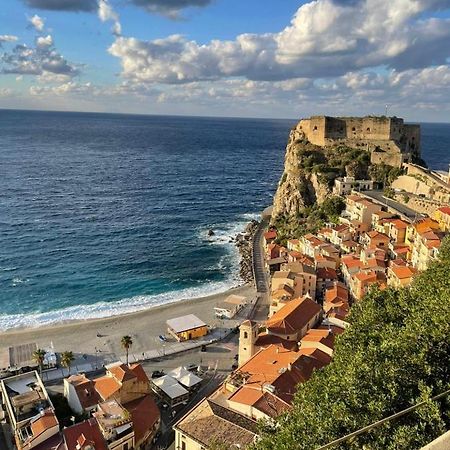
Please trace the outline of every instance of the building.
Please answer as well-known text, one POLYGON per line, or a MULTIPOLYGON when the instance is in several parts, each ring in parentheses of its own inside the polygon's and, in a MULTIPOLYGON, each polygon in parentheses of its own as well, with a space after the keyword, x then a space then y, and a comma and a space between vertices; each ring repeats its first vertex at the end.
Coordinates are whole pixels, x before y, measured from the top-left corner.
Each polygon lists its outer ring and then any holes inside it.
POLYGON ((176 339, 181 342, 182 341, 189 340, 205 336, 208 332, 208 326, 196 316, 192 314, 187 315, 172 319, 166 321, 168 333, 172 335, 176 339))
POLYGON ((349 288, 352 295, 355 300, 360 300, 366 295, 368 291, 370 286, 375 285, 382 287, 386 287, 386 277, 384 272, 372 270, 357 273, 351 277, 349 288))
POLYGON ((404 162, 408 162, 420 157, 420 125, 404 124, 403 119, 395 117, 377 117, 373 116, 359 117, 344 117, 312 116, 307 119, 303 119, 296 125, 296 131, 303 134, 311 143, 321 146, 341 144, 354 148, 365 148, 370 151, 372 163, 383 163, 400 168, 404 162))
POLYGON ((390 241, 388 236, 382 233, 378 232, 374 230, 365 233, 361 238, 361 242, 365 247, 372 248, 379 248, 387 250, 388 249, 388 245, 390 241))
POLYGON ((183 417, 174 425, 175 435, 175 448, 181 450, 207 450, 221 444, 227 445, 243 449, 249 446, 255 441, 257 430, 257 424, 255 420, 252 420, 237 412, 233 411, 215 403, 209 399, 204 399, 183 417))
POLYGON ((30 450, 41 445, 59 433, 59 424, 55 414, 53 405, 43 384, 41 379, 36 371, 34 371, 2 379, 0 383, 2 398, 2 403, 7 415, 16 446, 18 450, 30 450))
POLYGON ((200 387, 202 379, 186 369, 185 367, 181 366, 170 371, 167 375, 173 378, 179 382, 184 388, 190 391, 194 390, 200 387))
POLYGON ((439 251, 442 241, 445 236, 443 232, 430 230, 420 233, 416 233, 414 241, 411 247, 411 265, 416 269, 420 271, 426 270, 432 261, 438 257, 439 251))
POLYGON ((369 190, 373 190, 374 186, 374 182, 371 180, 355 180, 354 177, 340 177, 336 178, 334 182, 333 193, 335 195, 343 196, 348 195, 354 190, 359 191, 369 190))
POLYGON ((95 389, 102 401, 107 401, 111 399, 115 399, 124 404, 142 397, 150 393, 150 386, 148 377, 140 364, 133 364, 128 366, 120 362, 106 365, 106 375, 102 377, 98 378, 93 381, 95 389))
POLYGON ((347 217, 350 222, 355 221, 363 223, 370 226, 372 222, 372 215, 377 212, 381 210, 381 207, 367 199, 357 196, 351 196, 346 197, 346 208, 343 217, 347 217))
POLYGON ((387 220, 387 229, 388 227, 387 233, 392 243, 397 244, 397 245, 402 244, 405 242, 406 235, 406 231, 408 226, 408 223, 400 219, 387 220))
POLYGON ((98 404, 97 410, 92 416, 97 420, 99 428, 108 446, 108 450, 118 450, 131 449, 135 448, 135 431, 134 433, 132 418, 129 412, 116 400, 109 400, 109 401, 98 404))
POLYGON ((108 450, 107 444, 103 436, 96 418, 90 418, 90 419, 66 428, 62 430, 65 445, 67 450, 108 450))
POLYGON ((343 283, 339 282, 335 282, 330 286, 328 286, 325 292, 325 295, 323 307, 326 317, 335 317, 342 320, 345 320, 345 318, 348 314, 350 309, 349 302, 349 292, 347 287, 343 283))
POLYGON ((81 414, 95 410, 101 398, 95 388, 95 383, 83 374, 77 374, 64 379, 64 394, 72 411, 77 414, 81 414))
POLYGON ((316 290, 320 299, 322 299, 324 295, 326 286, 338 280, 338 276, 336 270, 331 268, 318 268, 316 272, 317 274, 317 288, 316 290))
POLYGON ((433 214, 433 219, 438 222, 440 229, 447 232, 450 231, 450 207, 441 207, 436 210, 433 214))
POLYGON ((293 299, 284 306, 266 321, 266 329, 268 334, 277 336, 283 339, 299 341, 305 335, 308 330, 316 325, 320 319, 322 310, 320 306, 313 300, 309 296, 304 296, 306 297, 293 299))
POLYGON ((413 267, 405 266, 400 266, 392 265, 387 270, 387 285, 395 288, 399 288, 407 286, 411 283, 413 277, 416 275, 417 271, 413 267))
POLYGON ((259 325, 256 321, 246 320, 240 326, 238 362, 239 366, 243 364, 253 356, 256 352, 255 345, 258 337, 259 331, 259 325))
POLYGON ((229 295, 224 301, 217 304, 214 308, 216 317, 230 319, 234 317, 246 304, 246 297, 242 296, 234 295, 229 295))

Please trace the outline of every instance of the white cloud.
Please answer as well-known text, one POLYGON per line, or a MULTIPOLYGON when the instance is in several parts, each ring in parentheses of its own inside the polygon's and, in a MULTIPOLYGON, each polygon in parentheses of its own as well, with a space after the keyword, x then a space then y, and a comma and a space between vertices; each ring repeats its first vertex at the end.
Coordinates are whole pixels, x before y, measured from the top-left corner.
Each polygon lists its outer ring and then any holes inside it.
POLYGON ((330 0, 317 0, 300 6, 289 26, 277 33, 255 34, 241 34, 231 41, 212 40, 209 44, 201 45, 180 35, 173 35, 163 39, 144 41, 129 37, 119 37, 110 47, 109 52, 121 60, 123 77, 149 83, 183 83, 232 77, 244 77, 251 80, 287 80, 293 78, 339 77, 347 72, 383 65, 394 68, 424 67, 432 63, 443 63, 450 54, 450 20, 441 18, 421 18, 423 13, 431 13, 445 3, 428 0, 366 0, 361 2, 335 3, 330 0))
POLYGON ((42 48, 44 48, 49 47, 53 45, 53 39, 51 35, 48 35, 44 37, 42 36, 37 37, 36 42, 37 47, 42 48))
POLYGON ((0 35, 0 46, 2 42, 14 42, 18 40, 18 37, 13 35, 0 35))
POLYGON ((101 21, 104 22, 109 21, 113 21, 114 23, 111 31, 114 35, 119 36, 121 35, 121 26, 118 14, 114 10, 107 0, 98 0, 98 15, 101 21))
POLYGON ((36 30, 40 32, 43 31, 45 23, 44 24, 44 19, 39 16, 35 14, 35 15, 30 18, 29 20, 32 25, 36 30))

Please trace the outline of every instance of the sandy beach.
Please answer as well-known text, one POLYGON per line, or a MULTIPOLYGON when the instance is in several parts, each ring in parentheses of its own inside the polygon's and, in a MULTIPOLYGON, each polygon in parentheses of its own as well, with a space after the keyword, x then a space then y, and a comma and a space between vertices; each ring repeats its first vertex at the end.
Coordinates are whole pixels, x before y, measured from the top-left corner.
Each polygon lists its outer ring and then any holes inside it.
POLYGON ((158 306, 134 313, 114 316, 110 318, 94 319, 83 321, 75 321, 43 327, 22 329, 13 329, 0 333, 0 348, 32 342, 36 342, 39 347, 46 347, 52 344, 57 352, 72 351, 77 354, 95 354, 96 347, 103 357, 113 358, 124 353, 120 345, 121 336, 132 335, 133 342, 132 353, 137 354, 153 349, 161 348, 162 344, 158 337, 166 332, 166 320, 172 318, 188 314, 195 314, 207 324, 213 326, 219 324, 214 315, 214 306, 231 294, 245 295, 250 300, 254 298, 256 294, 255 288, 245 285, 217 294, 200 298, 195 298, 158 306))

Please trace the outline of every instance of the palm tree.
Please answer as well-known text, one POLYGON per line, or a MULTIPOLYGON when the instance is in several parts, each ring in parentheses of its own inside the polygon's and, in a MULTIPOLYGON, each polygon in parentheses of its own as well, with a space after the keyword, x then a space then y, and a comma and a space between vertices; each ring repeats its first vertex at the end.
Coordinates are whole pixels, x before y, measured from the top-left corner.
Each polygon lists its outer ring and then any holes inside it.
POLYGON ((133 343, 132 338, 128 335, 124 336, 123 336, 121 340, 121 345, 126 351, 126 362, 128 366, 129 360, 129 356, 128 358, 129 352, 129 350, 133 343))
POLYGON ((62 366, 67 368, 68 370, 68 377, 70 374, 71 363, 74 361, 75 358, 72 351, 66 351, 61 354, 61 362, 62 366))
POLYGON ((32 356, 34 361, 38 364, 40 376, 42 376, 42 372, 44 360, 45 359, 46 351, 38 348, 34 351, 32 356))

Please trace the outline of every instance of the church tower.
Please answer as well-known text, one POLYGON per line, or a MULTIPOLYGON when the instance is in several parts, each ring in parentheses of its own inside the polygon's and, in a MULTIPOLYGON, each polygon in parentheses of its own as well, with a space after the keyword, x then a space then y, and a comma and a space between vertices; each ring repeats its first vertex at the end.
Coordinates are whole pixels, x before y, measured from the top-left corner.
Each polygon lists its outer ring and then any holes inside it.
POLYGON ((255 344, 258 334, 259 326, 257 322, 247 320, 241 323, 240 329, 239 342, 238 365, 241 366, 256 353, 255 344))

